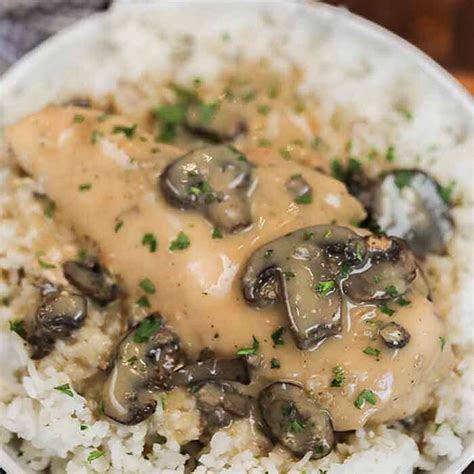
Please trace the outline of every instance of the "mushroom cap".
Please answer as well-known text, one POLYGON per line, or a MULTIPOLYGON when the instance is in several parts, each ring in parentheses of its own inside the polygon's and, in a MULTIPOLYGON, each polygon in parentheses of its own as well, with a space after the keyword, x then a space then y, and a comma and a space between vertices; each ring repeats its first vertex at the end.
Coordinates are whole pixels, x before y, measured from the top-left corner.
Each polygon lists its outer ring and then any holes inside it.
POLYGON ((327 411, 319 407, 307 394, 302 387, 293 383, 285 382, 275 382, 260 392, 259 404, 265 428, 271 439, 280 443, 296 455, 303 456, 310 451, 312 459, 319 459, 329 454, 334 446, 334 432, 331 420, 327 411))

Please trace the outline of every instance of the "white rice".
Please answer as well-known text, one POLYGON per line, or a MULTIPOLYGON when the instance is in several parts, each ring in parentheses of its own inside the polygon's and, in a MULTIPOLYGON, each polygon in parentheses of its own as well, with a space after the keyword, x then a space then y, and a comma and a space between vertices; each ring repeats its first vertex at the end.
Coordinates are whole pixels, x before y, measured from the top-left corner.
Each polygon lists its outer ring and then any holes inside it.
MULTIPOLYGON (((450 249, 450 257, 432 257, 427 266, 440 280, 435 296, 441 315, 449 321, 449 336, 462 360, 455 371, 441 385, 436 394, 438 402, 435 423, 419 436, 400 427, 357 430, 350 442, 319 462, 309 462, 307 457, 290 467, 287 454, 277 447, 268 456, 260 456, 253 443, 260 436, 246 420, 213 435, 209 452, 202 456, 196 473, 230 473, 325 472, 329 474, 376 473, 409 473, 415 468, 431 469, 442 459, 457 460, 474 425, 474 390, 473 271, 474 193, 474 118, 465 116, 410 59, 356 37, 336 22, 328 22, 324 12, 314 16, 288 4, 255 13, 258 9, 247 2, 216 4, 210 9, 193 1, 186 6, 166 2, 158 8, 115 9, 109 16, 92 21, 84 34, 77 32, 63 39, 64 56, 51 52, 46 69, 36 64, 37 77, 16 80, 16 93, 0 91, 0 126, 48 103, 86 92, 101 95, 114 90, 121 79, 138 80, 142 75, 157 76, 170 74, 185 82, 198 75, 209 82, 220 74, 226 61, 238 54, 253 60, 270 56, 274 67, 286 72, 294 63, 304 71, 302 90, 315 96, 321 107, 322 133, 328 140, 337 135, 333 119, 338 116, 350 131, 355 154, 371 147, 384 151, 388 145, 395 145, 398 166, 420 166, 445 183, 456 180, 455 195, 463 200, 454 210, 457 232, 450 249), (414 117, 409 121, 394 109, 402 102, 414 117), (198 33, 189 52, 182 38, 191 32, 198 33), (232 41, 221 41, 222 32, 228 33, 232 41), (173 57, 189 55, 185 61, 175 62, 173 57), (458 283, 454 294, 451 287, 454 277, 458 283)), ((86 377, 96 369, 93 362, 89 368, 75 366, 74 359, 88 350, 88 360, 98 361, 111 345, 111 338, 99 328, 102 316, 95 313, 75 345, 59 344, 52 362, 35 365, 29 358, 21 339, 8 329, 8 320, 21 319, 29 309, 23 304, 34 290, 30 282, 16 283, 20 267, 29 275, 45 276, 54 281, 63 278, 57 271, 39 268, 33 250, 39 236, 31 219, 47 221, 33 195, 38 188, 30 179, 14 177, 7 168, 0 168, 0 298, 13 297, 10 306, 0 306, 0 442, 6 443, 16 435, 20 440, 21 459, 31 470, 43 470, 52 460, 52 472, 84 473, 95 472, 139 473, 156 472, 183 472, 187 456, 180 454, 179 444, 199 437, 199 417, 192 399, 177 391, 168 394, 165 411, 160 403, 152 418, 132 428, 94 419, 93 410, 77 392, 71 398, 53 388, 86 377), (142 453, 146 434, 158 432, 168 438, 165 445, 154 444, 146 460, 142 453), (105 455, 88 463, 90 452, 101 447, 105 455), (28 374, 17 378, 18 370, 28 374)), ((77 252, 73 236, 49 221, 46 225, 58 235, 56 244, 46 252, 48 260, 58 263, 77 252)))

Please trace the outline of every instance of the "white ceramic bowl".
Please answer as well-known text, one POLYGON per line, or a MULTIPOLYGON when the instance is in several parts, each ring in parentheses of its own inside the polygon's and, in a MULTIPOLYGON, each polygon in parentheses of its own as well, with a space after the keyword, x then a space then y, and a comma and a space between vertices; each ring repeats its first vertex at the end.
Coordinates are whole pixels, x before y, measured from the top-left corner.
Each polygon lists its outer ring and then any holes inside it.
MULTIPOLYGON (((40 108, 48 102, 58 100, 56 90, 48 86, 51 76, 62 71, 74 71, 77 66, 73 61, 86 51, 93 49, 100 41, 104 26, 104 20, 109 13, 101 13, 83 20, 46 41, 27 55, 10 69, 0 80, 0 130, 7 124, 13 122, 26 113, 40 108), (36 92, 25 96, 24 89, 32 88, 36 92)), ((466 130, 474 130, 474 102, 471 96, 443 69, 423 53, 409 43, 377 25, 343 9, 301 0, 279 0, 288 3, 298 4, 302 9, 305 24, 312 22, 320 26, 335 24, 358 39, 378 46, 382 45, 414 65, 430 77, 441 93, 448 97, 457 108, 465 124, 466 130)), ((250 9, 275 8, 277 2, 269 0, 236 1, 208 0, 204 1, 182 0, 167 1, 160 0, 161 5, 168 3, 179 4, 180 14, 192 14, 193 9, 209 9, 217 16, 222 8, 234 8, 237 14, 241 8, 250 9)), ((474 460, 474 436, 464 442, 466 447, 461 457, 454 462, 442 462, 436 469, 436 474, 459 474, 474 460)), ((29 472, 10 448, 0 446, 0 466, 9 474, 25 474, 29 472)), ((149 8, 152 1, 133 2, 124 0, 120 8, 141 9, 149 8)))

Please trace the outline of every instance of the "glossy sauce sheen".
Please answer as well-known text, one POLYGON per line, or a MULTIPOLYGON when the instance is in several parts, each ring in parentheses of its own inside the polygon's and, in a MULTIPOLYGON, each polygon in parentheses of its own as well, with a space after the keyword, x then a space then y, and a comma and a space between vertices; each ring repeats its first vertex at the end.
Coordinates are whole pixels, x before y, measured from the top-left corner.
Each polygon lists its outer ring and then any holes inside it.
MULTIPOLYGON (((412 302, 406 307, 394 307, 396 313, 389 318, 372 305, 351 306, 348 302, 343 310, 343 330, 341 334, 328 339, 315 351, 299 351, 287 330, 284 334, 284 344, 274 347, 271 335, 276 329, 287 324, 282 308, 277 306, 260 311, 248 306, 243 299, 239 277, 252 253, 263 244, 301 227, 334 222, 344 226, 364 218, 363 208, 346 190, 340 182, 262 148, 242 150, 255 166, 256 186, 251 197, 253 226, 246 231, 218 239, 212 239, 212 226, 199 212, 178 210, 166 203, 156 183, 160 173, 169 162, 183 154, 178 148, 154 143, 152 136, 137 130, 131 140, 122 133, 112 133, 114 126, 134 125, 124 118, 113 117, 101 122, 99 112, 75 108, 50 107, 8 128, 7 141, 21 166, 44 184, 45 193, 57 203, 58 216, 81 236, 89 237, 100 248, 100 261, 119 278, 120 285, 128 294, 131 306, 144 292, 138 287, 141 280, 148 277, 156 286, 156 293, 147 295, 152 306, 147 311, 158 310, 181 339, 183 348, 192 355, 209 346, 221 356, 234 356, 239 347, 252 347, 252 335, 259 340, 261 367, 253 372, 256 390, 271 380, 293 379, 302 382, 330 412, 336 430, 358 429, 368 421, 381 422, 403 418, 428 405, 430 392, 451 364, 451 350, 448 345, 442 350, 439 339, 445 334, 444 325, 425 296, 414 289, 404 296, 412 302), (364 321, 374 317, 384 321, 397 321, 412 335, 408 346, 397 351, 386 348, 379 339, 371 341, 371 326, 364 321), (301 174, 313 189, 313 203, 305 205, 296 204, 284 185, 293 174, 301 174), (354 406, 354 400, 363 389, 371 389, 376 395, 376 405, 365 404, 360 410, 354 406), (170 251, 169 246, 181 230, 187 234, 191 243, 187 249, 170 251), (344 369, 347 381, 341 388, 330 386, 336 364, 344 369), (154 233, 158 242, 156 253, 141 242, 145 233, 154 233), (380 349, 379 359, 361 352, 368 346, 380 349), (90 137, 95 130, 103 133, 103 138, 93 143, 90 137), (281 369, 272 369, 269 362, 273 357, 279 360, 281 369), (73 123, 76 114, 86 117, 82 123, 73 123), (119 230, 115 231, 117 222, 124 222, 119 230), (85 183, 90 189, 78 190, 85 183)), ((138 317, 145 316, 145 310, 139 310, 138 317)))

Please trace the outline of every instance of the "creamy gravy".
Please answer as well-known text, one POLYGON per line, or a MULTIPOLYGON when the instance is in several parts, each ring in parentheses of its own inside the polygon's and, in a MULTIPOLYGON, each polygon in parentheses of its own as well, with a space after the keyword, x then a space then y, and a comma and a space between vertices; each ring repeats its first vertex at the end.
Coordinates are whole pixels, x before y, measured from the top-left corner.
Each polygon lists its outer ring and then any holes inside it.
POLYGON ((179 336, 186 351, 195 357, 205 346, 213 349, 220 355, 234 356, 239 348, 252 346, 253 335, 260 342, 259 359, 262 366, 253 373, 256 383, 251 386, 256 390, 269 380, 293 379, 302 382, 330 412, 336 430, 344 431, 359 428, 367 422, 382 422, 400 419, 428 406, 430 392, 451 364, 451 348, 439 345, 446 331, 432 305, 415 284, 406 296, 412 304, 398 308, 391 318, 372 305, 355 306, 347 304, 343 312, 343 330, 341 334, 328 339, 315 351, 299 351, 287 331, 283 334, 285 344, 274 347, 271 334, 286 323, 282 308, 276 307, 260 311, 248 306, 243 299, 239 277, 250 255, 263 244, 298 228, 332 222, 347 226, 364 218, 364 210, 340 182, 262 147, 240 148, 255 166, 256 185, 251 198, 253 225, 249 230, 217 239, 212 238, 213 226, 198 212, 177 210, 166 203, 157 185, 157 178, 168 163, 183 153, 179 148, 154 143, 152 136, 138 129, 130 140, 122 133, 112 133, 115 126, 133 126, 130 121, 116 116, 100 121, 100 112, 75 108, 50 107, 23 120, 7 130, 7 140, 21 166, 44 184, 45 191, 57 204, 60 219, 97 244, 101 262, 117 276, 135 316, 140 319, 151 310, 159 311, 179 336), (372 341, 372 325, 365 321, 375 319, 386 321, 393 320, 404 326, 411 335, 410 343, 401 350, 389 350, 378 340, 372 341), (300 173, 313 189, 313 202, 307 205, 295 204, 285 185, 290 176, 300 173), (363 389, 371 389, 376 396, 376 405, 366 403, 360 410, 354 406, 354 400, 363 389), (330 387, 334 367, 340 365, 344 370, 347 379, 343 387, 330 387), (190 240, 189 248, 171 251, 169 245, 184 231, 190 240), (145 278, 151 279, 156 289, 155 294, 145 294, 138 284, 145 278), (145 234, 152 234, 157 241, 156 251, 142 241, 145 234), (144 295, 150 301, 150 308, 140 308, 134 303, 144 295), (363 353, 367 345, 381 350, 379 358, 363 353), (271 369, 271 358, 277 358, 282 368, 271 369), (76 114, 85 117, 79 124, 74 121, 76 114))

